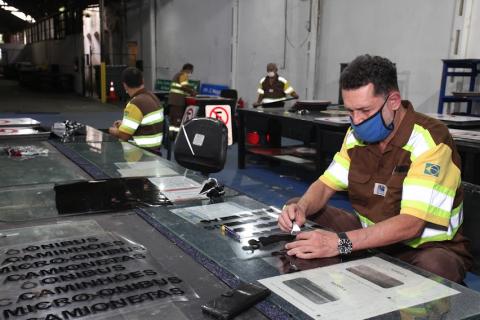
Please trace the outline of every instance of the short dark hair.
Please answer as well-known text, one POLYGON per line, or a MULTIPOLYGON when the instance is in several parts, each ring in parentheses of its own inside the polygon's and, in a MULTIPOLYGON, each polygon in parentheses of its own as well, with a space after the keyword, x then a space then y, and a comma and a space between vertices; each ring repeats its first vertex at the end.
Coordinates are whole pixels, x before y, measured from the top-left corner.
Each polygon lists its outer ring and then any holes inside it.
POLYGON ((187 63, 183 65, 182 70, 193 70, 194 68, 193 64, 189 63, 187 63))
POLYGON ((347 90, 356 89, 372 83, 374 86, 374 95, 388 95, 391 90, 399 90, 398 86, 397 75, 395 64, 386 58, 378 56, 371 56, 366 54, 357 57, 351 62, 348 65, 341 74, 340 81, 341 89, 347 90))
POLYGON ((121 75, 122 82, 126 84, 128 87, 133 88, 137 88, 141 86, 144 82, 143 79, 143 75, 141 71, 137 68, 133 67, 127 67, 129 68, 124 69, 121 75))

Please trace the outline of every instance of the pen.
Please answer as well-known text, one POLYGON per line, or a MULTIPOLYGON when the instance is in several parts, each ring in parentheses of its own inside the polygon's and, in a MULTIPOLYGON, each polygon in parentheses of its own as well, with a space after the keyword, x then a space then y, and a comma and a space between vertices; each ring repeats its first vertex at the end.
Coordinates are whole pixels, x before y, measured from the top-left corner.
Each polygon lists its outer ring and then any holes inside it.
POLYGON ((240 241, 240 237, 237 232, 236 232, 228 226, 222 225, 220 229, 222 234, 225 235, 226 235, 237 241, 240 241))

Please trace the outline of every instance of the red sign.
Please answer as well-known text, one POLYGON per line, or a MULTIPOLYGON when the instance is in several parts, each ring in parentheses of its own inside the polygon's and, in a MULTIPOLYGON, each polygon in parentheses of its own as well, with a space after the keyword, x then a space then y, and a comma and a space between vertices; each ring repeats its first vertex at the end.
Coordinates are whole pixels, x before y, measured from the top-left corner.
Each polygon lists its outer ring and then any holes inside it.
POLYGON ((4 128, 0 128, 0 133, 4 133, 9 134, 16 133, 19 131, 16 129, 4 128))
POLYGON ((209 117, 218 119, 219 120, 220 120, 227 125, 229 121, 229 113, 225 108, 221 106, 217 106, 210 111, 209 117))

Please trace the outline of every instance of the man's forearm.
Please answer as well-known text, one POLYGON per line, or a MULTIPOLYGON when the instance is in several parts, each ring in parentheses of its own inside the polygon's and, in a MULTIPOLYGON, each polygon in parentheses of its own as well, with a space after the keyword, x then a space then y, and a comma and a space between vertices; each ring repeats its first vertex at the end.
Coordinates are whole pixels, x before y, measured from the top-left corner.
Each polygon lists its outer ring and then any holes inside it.
POLYGON ((415 238, 419 236, 425 227, 426 223, 425 221, 410 215, 404 214, 401 214, 378 223, 370 227, 346 232, 352 242, 354 250, 358 250, 381 247, 415 238))
POLYGON ((306 216, 311 215, 323 208, 331 197, 336 191, 332 189, 319 180, 312 183, 306 192, 301 198, 297 204, 304 209, 306 216))

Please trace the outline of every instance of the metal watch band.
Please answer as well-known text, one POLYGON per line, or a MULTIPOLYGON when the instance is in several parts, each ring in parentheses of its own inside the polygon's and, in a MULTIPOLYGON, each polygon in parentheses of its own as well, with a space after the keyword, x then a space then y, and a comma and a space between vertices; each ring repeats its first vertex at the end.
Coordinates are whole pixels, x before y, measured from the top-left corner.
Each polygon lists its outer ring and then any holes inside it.
POLYGON ((353 248, 351 240, 348 237, 345 232, 341 232, 336 235, 339 237, 338 244, 337 248, 340 255, 347 255, 351 253, 353 248))

